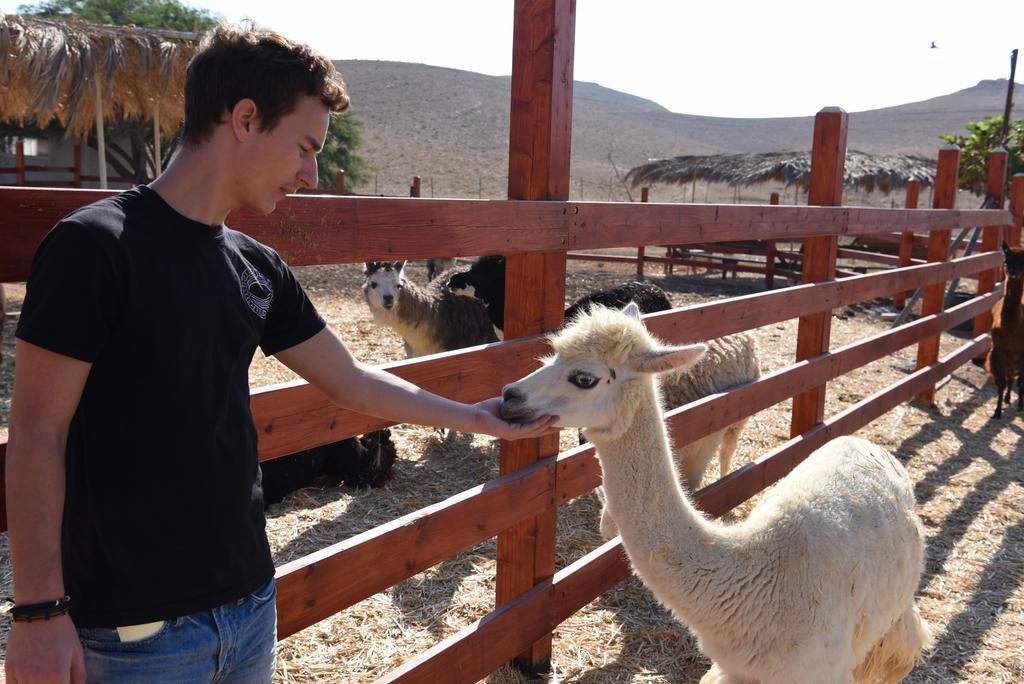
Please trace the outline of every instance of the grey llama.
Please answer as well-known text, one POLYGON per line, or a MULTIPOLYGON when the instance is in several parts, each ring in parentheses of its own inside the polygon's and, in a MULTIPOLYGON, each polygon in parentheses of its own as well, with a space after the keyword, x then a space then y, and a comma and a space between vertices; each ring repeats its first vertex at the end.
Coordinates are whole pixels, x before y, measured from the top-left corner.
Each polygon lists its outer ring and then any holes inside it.
POLYGON ((403 338, 407 357, 414 357, 497 341, 485 308, 479 301, 452 293, 444 285, 448 277, 437 278, 423 289, 404 276, 405 261, 390 262, 366 262, 362 289, 375 323, 390 327, 403 338))

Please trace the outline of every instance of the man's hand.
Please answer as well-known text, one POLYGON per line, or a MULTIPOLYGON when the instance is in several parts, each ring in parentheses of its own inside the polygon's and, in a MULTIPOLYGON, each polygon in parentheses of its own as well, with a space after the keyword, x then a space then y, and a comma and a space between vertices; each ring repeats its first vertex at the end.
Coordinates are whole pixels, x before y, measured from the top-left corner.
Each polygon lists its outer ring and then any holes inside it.
POLYGON ((44 683, 77 684, 85 682, 85 669, 82 648, 75 628, 69 616, 65 615, 45 620, 14 623, 10 632, 6 652, 5 672, 8 684, 27 684, 44 683))
POLYGON ((473 405, 477 410, 473 432, 487 434, 508 440, 535 438, 550 434, 557 434, 560 429, 553 427, 559 416, 542 416, 530 422, 524 423, 510 423, 501 418, 499 412, 501 401, 501 397, 493 397, 473 405))

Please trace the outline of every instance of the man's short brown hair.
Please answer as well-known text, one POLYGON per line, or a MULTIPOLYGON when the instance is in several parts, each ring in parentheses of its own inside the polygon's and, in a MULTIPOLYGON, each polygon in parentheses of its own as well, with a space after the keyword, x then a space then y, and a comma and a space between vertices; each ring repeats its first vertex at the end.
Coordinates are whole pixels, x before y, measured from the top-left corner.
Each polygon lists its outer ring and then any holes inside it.
POLYGON ((301 96, 316 96, 332 112, 339 113, 347 110, 349 103, 346 85, 330 60, 303 44, 294 43, 278 33, 266 29, 220 24, 203 38, 198 51, 188 66, 185 81, 185 119, 182 137, 185 146, 197 146, 208 140, 216 125, 223 122, 225 112, 230 112, 241 99, 250 98, 257 104, 261 131, 274 130, 282 117, 294 111, 301 96))

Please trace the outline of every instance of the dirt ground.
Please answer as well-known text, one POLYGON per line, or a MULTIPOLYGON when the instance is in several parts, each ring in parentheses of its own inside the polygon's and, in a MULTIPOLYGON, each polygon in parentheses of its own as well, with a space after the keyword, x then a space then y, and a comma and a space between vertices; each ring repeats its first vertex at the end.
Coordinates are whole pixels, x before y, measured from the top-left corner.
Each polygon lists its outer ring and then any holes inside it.
MULTIPOLYGON (((916 481, 917 506, 927 531, 927 560, 918 603, 935 636, 935 645, 908 682, 1024 682, 1024 469, 1021 446, 1024 418, 1013 408, 999 421, 991 420, 996 394, 984 371, 968 363, 938 390, 935 407, 903 404, 857 433, 895 452, 916 481)), ((359 682, 373 680, 417 653, 479 619, 493 608, 495 543, 491 540, 281 642, 275 682, 359 682)), ((445 499, 497 475, 498 452, 493 439, 462 435, 449 444, 434 430, 400 425, 392 431, 400 456, 393 481, 378 491, 311 487, 296 492, 268 512, 268 526, 275 562, 279 565, 420 508, 445 499)), ((556 629, 550 682, 696 682, 708 665, 688 630, 662 609, 635 577, 610 590, 556 629)), ((296 269, 318 309, 361 360, 377 363, 403 357, 400 338, 373 325, 360 294, 358 265, 296 269)), ((913 369, 914 347, 829 383, 826 411, 831 416, 913 369)), ((557 567, 563 567, 600 545, 596 496, 588 493, 559 510, 557 567)), ((724 280, 714 274, 663 276, 660 266, 649 267, 650 280, 666 289, 676 306, 762 290, 758 276, 724 280)), ((735 468, 788 439, 788 401, 754 415, 741 438, 735 468)), ((886 329, 879 301, 835 311, 832 349, 886 329)), ((797 321, 786 321, 756 330, 763 370, 771 371, 792 363, 797 321)), ((619 265, 570 261, 567 298, 572 299, 592 289, 626 279, 632 269, 619 265)), ((0 431, 5 431, 13 371, 13 320, 4 329, 4 357, 0 370, 0 431)), ((253 387, 292 379, 287 368, 258 354, 250 371, 253 387)), ((6 534, 0 537, 0 596, 12 596, 6 534)), ((505 667, 485 680, 494 684, 510 684, 526 681, 505 667)), ((23 288, 8 286, 9 309, 18 311, 23 288)), ((947 353, 963 342, 946 334, 941 353, 947 353)), ((423 269, 413 264, 411 277, 423 281, 423 269)), ((8 626, 5 609, 0 626, 2 643, 8 626)), ((563 432, 563 447, 572 446, 575 437, 563 432)))

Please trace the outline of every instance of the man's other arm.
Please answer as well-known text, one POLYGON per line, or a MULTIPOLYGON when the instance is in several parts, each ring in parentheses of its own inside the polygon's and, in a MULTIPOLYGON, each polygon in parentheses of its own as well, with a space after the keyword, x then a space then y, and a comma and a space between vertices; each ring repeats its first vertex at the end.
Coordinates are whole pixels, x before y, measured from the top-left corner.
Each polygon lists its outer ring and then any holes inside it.
MULTIPOLYGON (((6 458, 6 502, 16 604, 30 604, 64 597, 61 555, 61 525, 65 493, 65 450, 69 426, 82 394, 91 364, 47 350, 19 339, 16 345, 16 370, 6 458)), ((8 641, 5 667, 8 681, 85 681, 84 663, 80 643, 70 617, 66 615, 43 621, 15 622, 8 641)))

